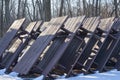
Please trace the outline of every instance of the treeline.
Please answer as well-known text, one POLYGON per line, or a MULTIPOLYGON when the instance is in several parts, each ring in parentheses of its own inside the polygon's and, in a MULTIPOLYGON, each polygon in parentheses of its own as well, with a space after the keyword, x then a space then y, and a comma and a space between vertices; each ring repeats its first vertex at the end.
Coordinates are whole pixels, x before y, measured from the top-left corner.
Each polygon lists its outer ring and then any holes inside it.
POLYGON ((73 16, 86 15, 88 17, 97 16, 101 15, 100 16, 104 18, 107 17, 116 16, 114 17, 119 17, 120 13, 120 0, 0 0, 0 36, 3 36, 4 32, 6 32, 6 31, 10 25, 15 19, 19 19, 24 17, 31 21, 41 20, 46 21, 48 21, 52 18, 50 17, 54 17, 68 15, 72 17, 73 16))

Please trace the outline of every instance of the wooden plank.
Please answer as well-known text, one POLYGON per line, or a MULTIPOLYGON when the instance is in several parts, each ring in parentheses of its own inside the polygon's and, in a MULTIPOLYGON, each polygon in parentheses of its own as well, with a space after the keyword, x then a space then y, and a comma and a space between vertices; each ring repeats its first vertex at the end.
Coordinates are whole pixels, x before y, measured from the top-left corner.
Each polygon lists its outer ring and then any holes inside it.
MULTIPOLYGON (((60 45, 59 49, 56 51, 56 53, 55 53, 54 57, 49 62, 47 66, 44 71, 44 69, 42 73, 43 75, 47 76, 47 74, 49 74, 50 71, 53 69, 53 68, 57 63, 59 61, 61 57, 69 45, 76 34, 77 30, 79 29, 85 17, 86 16, 76 17, 71 19, 77 19, 74 21, 74 24, 70 25, 70 26, 65 25, 66 27, 65 27, 66 29, 69 30, 71 33, 69 33, 69 35, 66 38, 63 43, 60 45), (68 27, 68 28, 67 27, 68 27), (69 28, 70 27, 70 28, 69 28)), ((68 23, 69 23, 69 22, 68 23)))
POLYGON ((5 50, 9 45, 12 40, 15 36, 18 31, 21 27, 23 23, 25 20, 25 18, 17 20, 15 20, 11 26, 3 37, 0 42, 0 57, 1 57, 5 50), (8 38, 9 38, 9 39, 8 40, 8 38))
MULTIPOLYGON (((62 44, 66 37, 59 37, 55 38, 55 39, 50 47, 46 53, 45 53, 43 58, 40 62, 38 66, 43 70, 44 70, 47 65, 52 58, 53 57, 54 57, 56 51, 60 46, 62 44)), ((71 25, 75 23, 74 22, 76 19, 75 18, 73 19, 70 18, 70 20, 69 18, 65 24, 66 25, 68 25, 63 28, 68 29, 72 27, 71 25)), ((59 35, 58 34, 58 36, 59 36, 59 35)))
MULTIPOLYGON (((83 49, 81 53, 81 57, 78 59, 81 61, 78 61, 82 64, 83 64, 91 52, 92 47, 93 47, 97 40, 97 38, 96 38, 94 33, 90 34, 90 37, 86 37, 85 40, 86 44, 87 43, 83 49), (87 40, 86 41, 86 39, 87 39, 87 40)), ((95 22, 92 23, 94 23, 92 27, 90 28, 94 27, 94 32, 96 30, 99 24, 99 17, 98 20, 97 18, 95 22)))
POLYGON ((27 74, 35 63, 44 50, 51 41, 55 36, 55 35, 60 28, 61 28, 68 17, 66 16, 64 17, 54 18, 49 22, 50 24, 48 28, 41 33, 37 39, 26 53, 23 57, 17 64, 14 68, 13 71, 17 72, 21 74, 27 74))
MULTIPOLYGON (((112 35, 116 37, 116 39, 112 39, 114 38, 110 39, 111 41, 112 42, 108 44, 107 48, 104 52, 104 57, 103 55, 102 59, 99 64, 101 66, 97 68, 100 70, 98 71, 102 72, 104 68, 105 68, 108 61, 113 57, 117 59, 118 61, 119 59, 118 60, 119 54, 119 50, 120 52, 119 48, 120 40, 119 36, 112 35), (117 57, 116 58, 116 56, 117 56, 117 57)), ((119 35, 119 33, 115 34, 118 35, 119 35)), ((105 41, 108 42, 108 40, 105 41)), ((118 63, 117 61, 116 65, 118 63)), ((108 34, 111 35, 113 34, 108 34)), ((111 37, 111 36, 110 35, 110 37, 111 37)))
POLYGON ((105 41, 99 53, 100 54, 102 54, 98 57, 103 59, 100 61, 99 60, 99 64, 98 68, 101 73, 103 69, 104 69, 105 65, 106 64, 108 60, 107 60, 110 55, 110 53, 116 42, 116 40, 112 40, 114 39, 108 37, 105 41), (111 47, 112 47, 112 48, 111 49, 111 47))
POLYGON ((111 30, 111 26, 109 25, 112 25, 107 23, 114 21, 115 18, 113 17, 109 17, 111 18, 106 18, 101 20, 101 24, 99 26, 100 29, 106 32, 109 32, 111 30))
MULTIPOLYGON (((87 73, 90 69, 90 68, 92 65, 98 53, 96 49, 96 47, 99 51, 100 48, 96 45, 99 43, 99 39, 98 41, 97 39, 94 45, 91 50, 92 51, 87 51, 87 50, 85 51, 90 52, 92 53, 88 55, 89 56, 85 58, 88 58, 85 60, 84 58, 85 61, 81 64, 83 64, 83 69, 82 67, 83 72, 87 73)), ((109 18, 105 20, 105 19, 102 20, 99 26, 99 29, 101 25, 102 26, 101 30, 102 28, 106 29, 105 26, 108 27, 108 23, 110 25, 109 21, 112 21, 113 19, 112 17, 111 19, 109 18), (108 20, 108 21, 107 22, 107 20, 108 20)), ((113 23, 112 22, 110 27, 109 25, 109 30, 111 28, 113 23)), ((106 40, 104 39, 106 38, 102 38, 102 41, 106 40)), ((82 61, 84 60, 79 59, 82 61)), ((80 56, 83 57, 84 57, 84 56, 80 56)), ((84 55, 86 56, 88 56, 86 55, 84 55)), ((104 29, 104 31, 105 31, 105 30, 104 29)), ((107 30, 106 31, 107 33, 107 30)), ((105 33, 105 35, 106 35, 106 34, 105 33)), ((90 45, 89 44, 89 46, 90 46, 90 45)))
MULTIPOLYGON (((65 69, 65 73, 69 73, 67 74, 71 73, 71 72, 73 69, 75 65, 77 60, 76 61, 77 57, 81 54, 77 53, 77 51, 78 47, 82 47, 83 45, 82 46, 83 41, 76 38, 74 38, 68 48, 67 48, 59 62, 59 64, 63 66, 65 69)), ((95 24, 98 18, 99 19, 98 17, 94 17, 92 18, 88 18, 83 22, 83 26, 81 27, 85 28, 85 26, 87 30, 87 25, 89 27, 93 26, 95 20, 95 24), (88 24, 87 22, 88 20, 88 24), (92 20, 94 21, 91 21, 92 20)), ((78 36, 81 36, 79 37, 83 39, 86 37, 80 37, 83 36, 82 34, 78 36)), ((91 30, 90 32, 92 32, 91 30)))
MULTIPOLYGON (((29 49, 32 45, 36 39, 32 39, 34 40, 30 40, 27 46, 26 47, 26 48, 23 53, 24 54, 20 56, 21 59, 24 55, 29 49)), ((41 25, 39 31, 43 32, 47 27, 48 24, 49 26, 48 22, 44 22, 42 25, 42 27, 41 25)), ((33 29, 34 31, 36 30, 34 29, 33 29)), ((37 25, 36 24, 36 26, 37 26, 37 25)))
MULTIPOLYGON (((27 26, 28 27, 24 30, 28 32, 26 35, 26 37, 24 37, 23 41, 20 41, 18 45, 17 43, 18 47, 17 47, 13 45, 14 46, 10 48, 9 51, 11 51, 11 49, 15 48, 17 49, 11 52, 14 53, 13 55, 7 63, 5 67, 6 67, 6 71, 9 71, 10 67, 13 63, 14 63, 14 65, 16 64, 14 62, 18 62, 16 61, 18 57, 22 51, 25 47, 26 45, 27 47, 27 43, 32 39, 30 36, 33 30, 35 31, 36 29, 36 32, 41 25, 42 23, 42 21, 37 21, 39 22, 32 22, 27 26), (35 29, 34 30, 34 28, 35 28, 35 29)), ((19 39, 18 38, 18 40, 19 40, 19 39)))
MULTIPOLYGON (((106 63, 106 61, 103 62, 102 61, 101 59, 105 58, 104 55, 106 54, 106 50, 107 50, 107 48, 109 45, 110 44, 111 40, 109 39, 110 37, 109 35, 110 35, 110 32, 113 26, 114 22, 108 22, 108 23, 110 26, 109 27, 111 27, 111 28, 109 28, 109 31, 107 30, 107 33, 106 34, 104 33, 105 37, 103 37, 101 38, 102 43, 97 53, 96 59, 95 60, 96 63, 98 64, 98 69, 99 71, 102 71, 105 65, 103 64, 106 63)), ((108 53, 107 53, 108 54, 108 53)), ((104 60, 105 60, 105 59, 104 60)))
POLYGON ((87 31, 94 32, 94 30, 97 28, 92 26, 96 23, 93 23, 100 17, 92 17, 90 18, 86 18, 86 19, 83 24, 84 24, 83 27, 83 28, 87 30, 87 31))
MULTIPOLYGON (((88 31, 90 29, 90 32, 92 32, 92 33, 87 33, 87 35, 83 38, 85 42, 85 45, 83 46, 82 45, 78 47, 78 49, 76 50, 76 57, 74 57, 74 60, 72 60, 74 62, 71 64, 71 68, 69 69, 67 68, 68 69, 67 72, 68 74, 67 76, 69 76, 73 70, 73 69, 78 62, 78 61, 83 51, 87 51, 86 49, 88 49, 88 52, 89 52, 92 46, 92 43, 94 45, 94 43, 95 41, 93 41, 91 39, 94 38, 94 34, 93 34, 97 28, 97 27, 99 23, 99 17, 92 17, 92 18, 88 18, 88 20, 90 20, 90 25, 88 25, 88 27, 85 28, 88 28, 88 31), (86 36, 89 35, 89 37, 86 36), (89 46, 89 48, 87 48, 89 46), (92 29, 94 29, 92 30, 92 29), (90 46, 89 45, 90 45, 90 46)), ((77 65, 82 66, 83 64, 80 63, 77 65)), ((86 53, 86 55, 90 53, 86 53)), ((82 60, 80 60, 81 62, 82 60)), ((84 24, 83 24, 84 25, 84 24)), ((83 60, 84 61, 84 60, 83 60)))
POLYGON ((116 57, 117 61, 115 65, 115 69, 120 70, 120 54, 119 56, 120 50, 120 36, 118 39, 118 42, 113 51, 113 52, 110 53, 115 54, 115 59, 116 57))

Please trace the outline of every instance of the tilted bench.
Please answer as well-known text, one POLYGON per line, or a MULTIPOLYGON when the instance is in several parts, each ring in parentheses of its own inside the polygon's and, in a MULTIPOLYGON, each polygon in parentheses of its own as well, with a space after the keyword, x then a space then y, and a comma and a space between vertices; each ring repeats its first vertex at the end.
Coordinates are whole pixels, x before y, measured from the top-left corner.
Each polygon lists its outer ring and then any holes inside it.
POLYGON ((46 25, 49 27, 47 28, 40 34, 36 40, 25 54, 21 59, 16 65, 13 69, 13 71, 17 72, 21 74, 28 74, 28 73, 33 66, 41 55, 42 55, 42 53, 52 40, 54 39, 55 35, 58 31, 63 25, 66 20, 67 20, 68 16, 64 16, 66 17, 60 17, 51 19, 51 20, 48 24, 50 25, 46 25))
POLYGON ((74 67, 75 69, 76 64, 80 65, 81 67, 81 64, 78 64, 78 60, 81 54, 82 49, 86 46, 89 40, 93 39, 94 34, 93 34, 97 27, 99 23, 99 17, 93 17, 89 18, 85 18, 87 19, 83 22, 83 26, 80 28, 79 32, 80 31, 78 36, 85 41, 81 41, 77 39, 74 39, 73 42, 72 41, 69 47, 68 47, 63 56, 59 62, 59 64, 61 64, 64 68, 65 66, 65 73, 67 73, 67 76, 66 77, 70 75, 71 75, 71 72, 72 74, 74 67))
POLYGON ((4 62, 6 65, 5 64, 6 72, 8 72, 12 69, 9 69, 14 66, 16 65, 14 64, 16 64, 18 59, 21 54, 21 53, 23 50, 28 44, 31 39, 33 39, 33 36, 35 39, 35 35, 37 37, 35 34, 37 33, 39 29, 42 24, 42 21, 35 21, 37 22, 32 22, 27 26, 25 30, 27 33, 28 34, 24 34, 22 40, 21 40, 18 38, 10 48, 8 51, 8 54, 9 52, 11 56, 7 56, 10 58, 6 60, 8 60, 8 62, 5 62, 4 60, 4 62))
MULTIPOLYGON (((78 30, 82 25, 82 23, 85 18, 85 16, 79 16, 81 17, 77 17, 69 18, 65 24, 63 31, 65 31, 67 33, 66 37, 60 38, 63 39, 61 43, 60 42, 60 47, 59 45, 57 49, 53 48, 56 50, 51 49, 53 50, 47 53, 51 54, 50 55, 51 59, 48 59, 46 62, 48 63, 45 67, 42 72, 43 75, 45 76, 49 75, 49 74, 54 68, 55 67, 62 56, 67 48, 70 44, 74 37, 76 37, 76 34, 78 30), (52 54, 52 58, 51 56, 52 54)), ((82 39, 78 37, 81 41, 82 39)), ((59 38, 58 43, 60 40, 59 38)))
POLYGON ((104 69, 105 67, 105 65, 108 60, 105 59, 109 56, 110 51, 111 53, 112 47, 113 47, 115 42, 116 42, 116 38, 112 35, 113 30, 114 32, 113 27, 114 21, 114 17, 110 17, 112 18, 108 18, 101 20, 101 24, 102 24, 104 25, 100 25, 99 28, 102 30, 104 30, 102 31, 106 33, 103 33, 103 37, 101 37, 101 40, 100 38, 102 44, 98 46, 100 47, 99 48, 96 53, 97 55, 94 57, 95 61, 95 62, 98 66, 97 67, 97 71, 98 69, 101 73, 104 69))
POLYGON ((3 54, 8 47, 11 42, 17 34, 17 33, 21 28, 25 20, 25 18, 22 19, 16 20, 15 20, 6 33, 3 37, 0 42, 0 56, 2 59, 3 54))

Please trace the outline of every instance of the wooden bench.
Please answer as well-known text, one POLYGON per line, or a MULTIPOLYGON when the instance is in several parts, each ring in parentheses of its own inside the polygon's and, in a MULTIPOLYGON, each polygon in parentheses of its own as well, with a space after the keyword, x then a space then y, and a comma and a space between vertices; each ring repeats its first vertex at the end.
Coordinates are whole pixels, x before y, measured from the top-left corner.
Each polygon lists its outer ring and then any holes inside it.
MULTIPOLYGON (((109 19, 104 20, 103 21, 101 20, 101 23, 100 23, 99 27, 98 27, 99 29, 97 29, 96 33, 95 33, 97 36, 99 36, 99 38, 95 40, 95 39, 89 43, 88 44, 91 44, 94 43, 91 48, 91 45, 87 45, 86 47, 89 47, 83 51, 84 56, 81 55, 81 58, 79 59, 80 62, 80 59, 82 64, 83 64, 83 67, 82 70, 86 74, 86 73, 89 73, 91 71, 91 67, 94 62, 94 61, 98 53, 97 53, 100 47, 100 45, 102 45, 102 43, 100 43, 99 39, 100 40, 100 37, 102 37, 102 34, 104 34, 104 32, 106 29, 103 32, 100 32, 101 30, 99 30, 101 28, 101 25, 102 27, 106 27, 106 24, 107 24, 107 20, 110 22, 109 20, 110 18, 109 19), (84 60, 81 59, 84 58, 84 60), (103 23, 105 23, 104 25, 103 23), (101 33, 99 34, 99 32, 101 33), (86 53, 88 53, 87 55, 86 53), (94 42, 94 41, 96 41, 94 42), (85 58, 85 57, 87 57, 85 58), (106 21, 106 22, 105 22, 106 21), (86 59, 86 60, 85 60, 86 59)), ((111 22, 114 18, 111 18, 111 22)), ((103 38, 102 38, 103 41, 103 38)), ((110 27, 112 27, 110 26, 110 27)), ((108 30, 108 29, 107 29, 108 30)))
POLYGON ((36 40, 25 54, 21 59, 16 65, 13 69, 13 71, 17 72, 21 74, 27 74, 36 62, 38 59, 42 54, 42 53, 49 44, 53 39, 55 36, 55 35, 58 31, 63 25, 66 20, 67 20, 68 16, 64 16, 66 17, 60 17, 51 19, 51 20, 47 26, 50 26, 42 32, 38 37, 36 40))
POLYGON ((103 58, 104 62, 101 61, 101 65, 102 65, 104 66, 100 67, 100 71, 101 73, 104 69, 105 68, 106 70, 107 66, 113 68, 115 68, 119 70, 120 68, 119 59, 120 61, 119 56, 120 48, 119 50, 120 45, 119 47, 120 43, 120 32, 119 31, 115 31, 116 30, 118 30, 116 28, 119 28, 120 24, 120 20, 118 20, 114 22, 114 23, 113 27, 114 29, 115 27, 114 33, 110 33, 110 34, 113 38, 112 37, 111 42, 108 46, 110 47, 106 50, 106 53, 104 53, 104 57, 103 58), (109 65, 112 64, 114 65, 109 65))
POLYGON ((112 49, 110 53, 109 52, 109 56, 106 57, 106 60, 108 60, 106 63, 106 64, 111 61, 112 61, 115 66, 112 66, 118 70, 120 70, 120 63, 119 65, 120 59, 119 53, 120 51, 120 19, 118 19, 113 26, 114 29, 117 30, 116 33, 113 34, 114 38, 115 36, 117 40, 116 40, 115 44, 114 44, 112 49))
POLYGON ((59 62, 59 64, 60 64, 66 68, 65 70, 65 74, 66 72, 68 77, 73 71, 73 67, 74 69, 78 61, 80 54, 81 56, 81 51, 85 45, 86 45, 90 38, 91 39, 93 36, 93 34, 97 27, 99 23, 99 17, 91 17, 93 18, 88 18, 83 22, 83 26, 81 27, 79 31, 80 31, 78 36, 84 40, 85 41, 81 41, 77 39, 74 39, 72 43, 71 41, 71 43, 65 52, 63 56, 59 62), (88 36, 89 34, 89 38, 88 36))
MULTIPOLYGON (((63 31, 65 31, 67 34, 68 35, 64 38, 60 38, 62 39, 63 39, 60 46, 58 46, 58 48, 54 50, 53 50, 49 53, 50 55, 51 57, 52 55, 51 59, 48 59, 47 62, 48 63, 45 67, 42 72, 43 75, 46 76, 48 75, 50 71, 52 71, 57 64, 57 63, 60 59, 64 53, 67 48, 70 44, 74 37, 75 37, 78 30, 81 26, 83 21, 85 18, 85 16, 81 16, 79 17, 69 18, 67 22, 65 24, 63 31)), ((60 39, 57 41, 59 42, 60 39)), ((80 38, 79 38, 80 40, 82 39, 80 38)))
POLYGON ((7 63, 6 61, 2 61, 5 63, 6 72, 8 72, 12 70, 10 68, 14 66, 18 59, 18 58, 23 50, 28 44, 31 39, 34 39, 31 37, 35 36, 32 34, 36 34, 34 33, 38 32, 38 30, 42 24, 42 21, 35 21, 37 22, 32 22, 26 27, 25 31, 27 31, 27 34, 24 34, 24 36, 22 40, 21 40, 18 38, 10 48, 8 52, 9 53, 10 53, 7 59, 6 58, 5 56, 5 60, 7 60, 7 63))
POLYGON ((100 47, 99 48, 96 53, 97 55, 93 58, 95 59, 95 63, 97 63, 98 67, 96 68, 100 71, 98 72, 102 72, 105 68, 105 65, 108 60, 106 59, 110 56, 109 55, 113 48, 115 44, 116 40, 116 39, 112 34, 113 31, 114 17, 106 19, 103 19, 103 21, 101 20, 102 21, 101 24, 104 24, 99 26, 101 27, 98 28, 100 28, 106 33, 103 33, 103 38, 102 36, 100 40, 102 44, 98 46, 100 47), (106 25, 104 26, 102 25, 106 25))
POLYGON ((20 29, 21 29, 23 22, 24 24, 25 18, 22 19, 16 20, 15 20, 6 33, 3 37, 0 42, 0 57, 2 58, 4 51, 5 53, 6 47, 7 49, 9 45, 13 39, 16 35, 19 30, 20 29))
MULTIPOLYGON (((22 40, 21 39, 17 37, 11 45, 7 52, 6 53, 6 54, 2 60, 2 65, 6 66, 4 65, 8 64, 8 62, 10 58, 20 45, 21 43, 22 45, 22 40), (10 57, 10 55, 11 55, 11 56, 10 57)), ((31 33, 31 31, 36 23, 37 22, 32 22, 34 23, 28 24, 30 25, 26 28, 26 30, 29 29, 28 27, 30 27, 30 31, 31 33), (32 25, 32 26, 31 27, 31 25, 32 25)), ((29 32, 28 31, 28 33, 29 33, 29 32)), ((25 35, 25 34, 24 33, 24 35, 25 35)), ((22 34, 22 36, 23 36, 23 35, 22 34)))

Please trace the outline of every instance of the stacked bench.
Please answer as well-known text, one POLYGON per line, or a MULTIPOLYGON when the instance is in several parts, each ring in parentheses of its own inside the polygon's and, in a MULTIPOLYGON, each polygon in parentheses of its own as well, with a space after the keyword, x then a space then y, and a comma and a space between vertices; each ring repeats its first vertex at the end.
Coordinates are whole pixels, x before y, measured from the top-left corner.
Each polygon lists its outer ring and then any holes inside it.
POLYGON ((48 22, 44 22, 40 21, 32 22, 25 28, 23 28, 23 25, 25 21, 25 19, 16 20, 11 26, 7 32, 3 37, 1 40, 0 45, 0 61, 1 69, 6 67, 6 73, 12 72, 13 71, 18 73, 21 75, 26 75, 30 74, 35 73, 42 75, 46 76, 44 77, 50 76, 53 74, 57 74, 62 75, 65 73, 67 74, 66 77, 80 73, 88 74, 89 73, 94 72, 94 70, 98 70, 100 72, 107 71, 108 69, 115 68, 119 70, 120 70, 120 56, 119 54, 120 50, 119 46, 120 42, 120 29, 119 31, 120 20, 113 17, 109 18, 102 19, 99 17, 95 17, 87 18, 84 16, 82 16, 70 18, 67 16, 62 16, 64 17, 53 18, 48 22))

